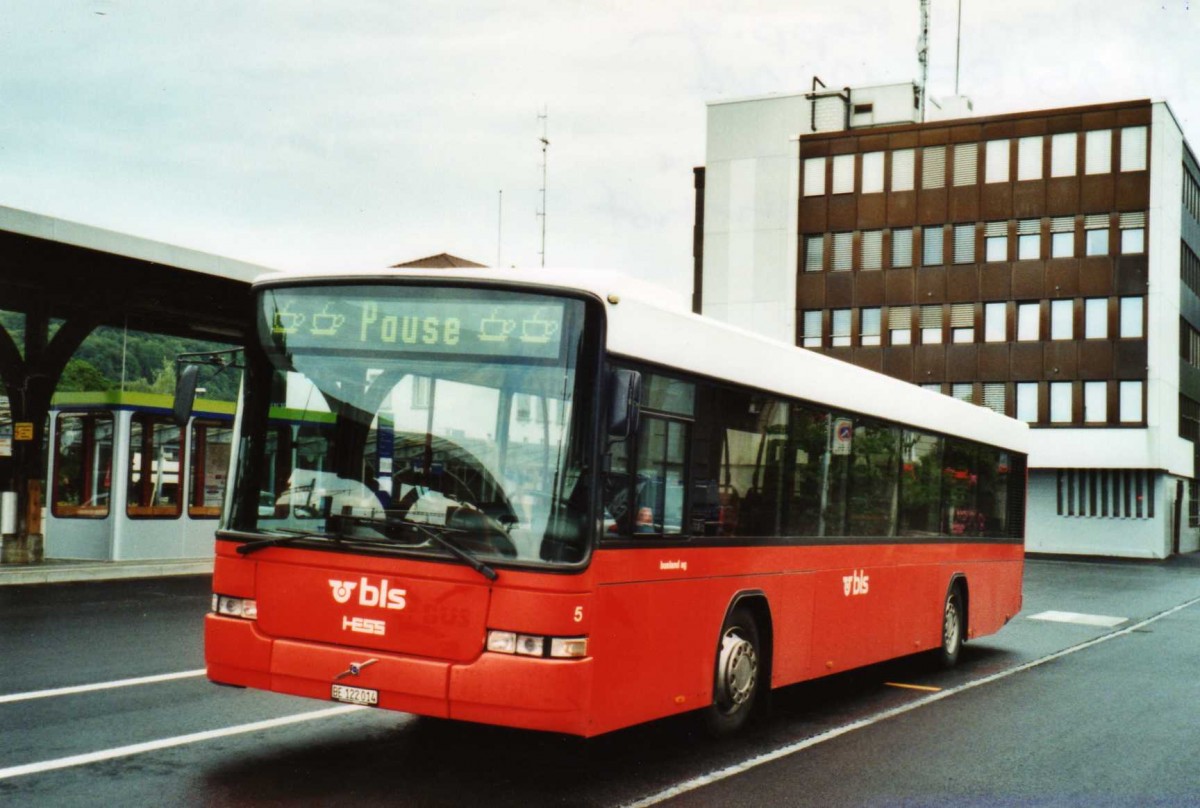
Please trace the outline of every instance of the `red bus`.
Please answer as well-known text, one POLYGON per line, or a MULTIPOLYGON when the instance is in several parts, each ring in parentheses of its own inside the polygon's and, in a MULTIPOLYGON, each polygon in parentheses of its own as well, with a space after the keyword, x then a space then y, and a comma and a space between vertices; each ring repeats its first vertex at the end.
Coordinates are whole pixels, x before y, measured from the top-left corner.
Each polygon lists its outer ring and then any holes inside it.
POLYGON ((774 688, 921 651, 953 665, 964 641, 999 630, 1021 607, 1027 427, 991 411, 691 314, 631 279, 609 274, 441 270, 434 272, 273 276, 255 283, 256 329, 247 349, 230 484, 216 543, 213 607, 205 622, 207 674, 215 682, 454 719, 591 736, 668 715, 701 709, 714 732, 736 731, 774 688))

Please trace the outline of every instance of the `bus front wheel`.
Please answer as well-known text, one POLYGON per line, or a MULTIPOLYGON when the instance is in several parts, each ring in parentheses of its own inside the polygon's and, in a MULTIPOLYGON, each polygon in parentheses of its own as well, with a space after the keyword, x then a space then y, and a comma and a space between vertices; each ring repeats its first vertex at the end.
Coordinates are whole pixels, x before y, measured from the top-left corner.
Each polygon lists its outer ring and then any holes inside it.
POLYGON ((941 638, 941 646, 938 651, 937 657, 938 661, 943 668, 952 668, 957 664, 963 644, 965 616, 960 588, 957 584, 952 586, 946 597, 943 612, 941 638))
POLYGON ((721 631, 716 661, 712 704, 705 711, 706 725, 711 733, 718 736, 734 733, 744 726, 752 714, 760 684, 760 646, 756 622, 749 610, 738 606, 727 617, 721 631))

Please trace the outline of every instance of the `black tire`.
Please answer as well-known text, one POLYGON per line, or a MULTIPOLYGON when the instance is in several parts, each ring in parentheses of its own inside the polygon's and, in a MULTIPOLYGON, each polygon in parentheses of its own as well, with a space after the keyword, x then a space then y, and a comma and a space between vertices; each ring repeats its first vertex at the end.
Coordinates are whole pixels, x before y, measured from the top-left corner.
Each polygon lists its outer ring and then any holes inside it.
POLYGON ((704 711, 705 724, 711 734, 718 737, 732 734, 742 729, 752 716, 764 678, 761 666, 761 649, 756 621, 750 611, 744 607, 736 607, 728 616, 719 634, 715 667, 712 704, 704 711))
POLYGON ((953 584, 947 594, 944 604, 941 628, 941 645, 936 654, 937 661, 942 668, 948 669, 954 667, 959 659, 965 636, 965 613, 959 584, 953 584))

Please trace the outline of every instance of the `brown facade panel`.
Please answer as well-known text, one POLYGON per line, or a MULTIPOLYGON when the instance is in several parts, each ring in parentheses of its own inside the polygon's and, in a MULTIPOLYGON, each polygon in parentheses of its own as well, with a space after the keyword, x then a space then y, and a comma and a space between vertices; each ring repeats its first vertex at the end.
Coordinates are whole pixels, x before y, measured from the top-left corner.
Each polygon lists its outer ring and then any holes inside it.
POLYGON ((1078 377, 1085 380, 1098 380, 1113 378, 1113 345, 1111 341, 1105 340, 1086 340, 1079 342, 1078 353, 1078 377))
POLYGON ((848 272, 832 272, 827 274, 825 287, 826 295, 826 307, 831 308, 849 308, 853 306, 854 298, 854 273, 848 272))
POLYGON ((800 273, 797 282, 797 307, 803 309, 811 309, 826 308, 825 281, 825 273, 800 273))
POLYGON ((984 183, 980 189, 980 206, 981 218, 988 221, 1013 219, 1013 193, 1011 183, 1002 182, 1000 183, 984 183))
POLYGON ((884 134, 877 134, 873 135, 864 135, 858 138, 858 150, 861 152, 883 151, 888 149, 889 141, 888 135, 884 134))
POLYGON ((948 217, 948 197, 947 188, 939 188, 919 191, 918 198, 918 222, 923 225, 945 223, 948 217))
POLYGON ((946 267, 946 296, 948 301, 955 302, 974 301, 978 299, 980 290, 978 269, 976 265, 958 265, 946 267))
POLYGON ((986 140, 1005 138, 1013 138, 1015 131, 1015 123, 1011 120, 1002 120, 987 123, 983 125, 982 137, 986 140))
POLYGON ((1056 216, 1073 215, 1079 208, 1080 192, 1080 181, 1078 177, 1055 177, 1046 181, 1046 214, 1050 216, 1056 216))
POLYGON ((1012 284, 1011 289, 1013 299, 1020 300, 1038 299, 1043 297, 1045 268, 1044 262, 1040 260, 1012 262, 1012 284))
POLYGON ((982 265, 979 272, 980 294, 982 300, 1004 300, 1011 299, 1011 271, 1009 263, 992 263, 982 265))
POLYGON ((880 229, 887 225, 887 197, 884 193, 861 194, 858 198, 857 213, 857 228, 861 230, 880 229))
POLYGON ((799 208, 799 233, 821 233, 828 230, 828 207, 826 197, 820 196, 818 197, 801 197, 799 208))
POLYGON ((1052 258, 1045 261, 1045 298, 1068 298, 1076 296, 1079 292, 1079 259, 1071 258, 1052 258))
POLYGON ((978 354, 978 346, 971 344, 951 344, 946 347, 946 373, 949 381, 972 381, 979 378, 978 354))
POLYGON ((1113 277, 1113 259, 1107 256, 1087 256, 1080 259, 1079 282, 1079 291, 1082 296, 1106 296, 1112 294, 1114 290, 1113 277))
POLYGON ((922 384, 927 383, 942 382, 946 380, 946 345, 921 345, 915 346, 914 368, 915 372, 915 382, 922 384))
POLYGON ((1011 370, 1011 377, 1015 380, 1036 380, 1042 378, 1043 366, 1043 351, 1041 342, 1030 342, 1028 343, 1013 343, 1010 348, 1011 370))
POLYGON ((1113 368, 1115 377, 1122 380, 1145 379, 1147 374, 1147 345, 1145 340, 1119 340, 1114 343, 1114 359, 1113 368))
POLYGON ((1005 342, 1001 343, 985 343, 978 346, 978 361, 979 378, 984 381, 1008 381, 1012 379, 1010 363, 1010 343, 1005 342))
POLYGON ((885 273, 881 271, 856 272, 854 286, 854 305, 861 307, 871 307, 882 306, 886 300, 885 293, 885 273))
POLYGON ((1101 174, 1097 175, 1086 175, 1081 178, 1080 213, 1105 213, 1111 211, 1114 205, 1115 185, 1114 176, 1110 174, 1101 174))
POLYGON ((1046 134, 1057 134, 1069 132, 1076 132, 1080 130, 1082 119, 1080 114, 1068 114, 1066 115, 1056 115, 1047 119, 1046 124, 1046 134))
POLYGON ((864 368, 878 372, 883 372, 883 361, 884 349, 879 347, 869 346, 867 347, 859 347, 854 349, 852 360, 854 364, 864 368))
POLYGON ((835 232, 842 231, 849 231, 854 229, 857 221, 857 196, 853 194, 841 194, 830 197, 828 208, 828 229, 835 232))
POLYGON ((886 347, 883 352, 883 366, 882 371, 889 376, 910 382, 914 381, 913 366, 913 348, 909 346, 886 347))
POLYGON ((1144 254, 1138 255, 1126 255, 1115 258, 1115 277, 1116 293, 1121 294, 1145 294, 1148 287, 1148 256, 1144 254))
POLYGON ((1145 211, 1149 205, 1149 171, 1138 171, 1136 172, 1124 172, 1116 174, 1115 189, 1115 208, 1119 211, 1145 211))
POLYGON ((854 153, 856 150, 856 143, 854 138, 841 138, 830 140, 829 156, 854 153))
POLYGON ((1150 103, 1148 101, 1145 105, 1134 107, 1126 107, 1115 111, 1117 126, 1126 126, 1147 125, 1151 124, 1152 114, 1150 103))
POLYGON ((1035 117, 1026 117, 1018 118, 1013 121, 1013 130, 1012 137, 1016 138, 1041 135, 1045 134, 1047 130, 1047 122, 1045 117, 1041 116, 1035 117))
POLYGON ((946 267, 922 267, 916 271, 916 302, 920 304, 943 303, 946 299, 946 267))
POLYGON ((1078 378, 1078 349, 1075 341, 1065 340, 1044 343, 1043 378, 1053 381, 1070 380, 1078 378))
POLYGON ((800 155, 802 159, 813 157, 827 157, 830 153, 830 145, 832 141, 820 138, 800 138, 800 155))
POLYGON ((827 348, 824 352, 827 356, 848 363, 852 361, 854 353, 854 349, 850 347, 838 347, 836 348, 827 348))
POLYGON ((918 145, 919 137, 919 133, 914 130, 909 130, 905 131, 892 133, 889 136, 889 149, 895 149, 914 148, 918 145))
POLYGON ((913 226, 916 222, 916 191, 903 191, 901 192, 892 192, 888 197, 887 224, 891 227, 913 226))
POLYGON ((1091 112, 1086 112, 1081 115, 1081 129, 1086 130, 1107 129, 1115 126, 1117 121, 1116 111, 1111 109, 1091 112))
POLYGON ((970 143, 982 140, 983 134, 983 127, 979 124, 964 124, 951 127, 949 138, 950 142, 955 143, 970 143))
POLYGON ((924 146, 943 145, 949 142, 949 129, 945 127, 936 127, 919 130, 919 145, 924 146))
POLYGON ((1028 180, 1014 183, 1012 192, 1013 196, 1012 210, 1014 218, 1027 218, 1040 217, 1046 214, 1046 182, 1042 180, 1028 180))
MULTIPOLYGON (((979 184, 965 186, 957 186, 949 188, 948 217, 951 222, 965 222, 976 221, 980 219, 980 199, 979 184)), ((982 170, 978 174, 982 176, 982 170)))
POLYGON ((889 305, 911 305, 914 301, 914 269, 894 269, 885 271, 886 301, 889 305))

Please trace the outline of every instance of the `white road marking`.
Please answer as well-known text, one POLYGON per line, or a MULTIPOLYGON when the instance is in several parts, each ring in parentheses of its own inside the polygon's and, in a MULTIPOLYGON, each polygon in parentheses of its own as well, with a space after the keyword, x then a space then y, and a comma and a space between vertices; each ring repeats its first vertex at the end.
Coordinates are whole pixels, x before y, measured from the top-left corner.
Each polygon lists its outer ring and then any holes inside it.
POLYGON ((196 677, 205 675, 205 668, 171 673, 124 679, 84 685, 70 686, 46 690, 0 695, 0 704, 89 692, 108 689, 163 682, 196 677))
POLYGON ((1126 622, 1128 618, 1102 615, 1085 614, 1072 612, 1055 611, 1051 610, 1032 615, 1027 619, 1111 628, 1126 622))
POLYGON ((645 808, 743 773, 759 766, 781 759, 842 736, 918 709, 968 690, 996 682, 1119 637, 1127 635, 1200 602, 1200 598, 1195 598, 1123 629, 1105 634, 1055 653, 956 687, 916 699, 912 702, 780 748, 717 771, 688 780, 628 804, 628 808, 645 808))
POLYGON ((325 709, 223 728, 167 738, 87 753, 0 769, 0 781, 31 774, 35 774, 104 761, 242 734, 333 717, 366 708, 355 705, 343 705, 325 709))

